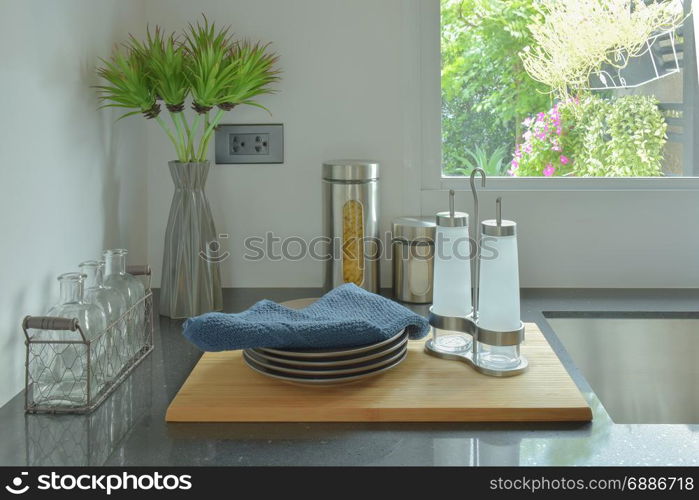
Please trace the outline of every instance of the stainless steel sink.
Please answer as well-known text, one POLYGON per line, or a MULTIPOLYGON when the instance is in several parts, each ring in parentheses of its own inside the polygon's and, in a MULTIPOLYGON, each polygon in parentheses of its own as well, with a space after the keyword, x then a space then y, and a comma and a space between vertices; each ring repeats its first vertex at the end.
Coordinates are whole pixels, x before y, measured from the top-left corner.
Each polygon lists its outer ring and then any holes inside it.
POLYGON ((680 424, 699 424, 699 313, 544 313, 549 323, 572 359, 602 403, 615 423, 680 424))

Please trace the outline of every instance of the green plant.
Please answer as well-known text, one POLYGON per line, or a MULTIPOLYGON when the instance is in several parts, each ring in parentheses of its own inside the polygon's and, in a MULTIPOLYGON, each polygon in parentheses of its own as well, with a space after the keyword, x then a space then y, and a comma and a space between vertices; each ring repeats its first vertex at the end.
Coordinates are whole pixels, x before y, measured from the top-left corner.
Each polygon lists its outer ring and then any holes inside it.
POLYGON ((465 156, 459 156, 460 164, 465 166, 455 170, 455 175, 469 176, 475 168, 481 168, 490 176, 500 176, 504 174, 505 160, 508 152, 504 146, 499 146, 489 154, 487 151, 480 146, 476 146, 473 150, 469 149, 464 150, 465 156))
POLYGON ((654 97, 635 95, 604 100, 593 96, 580 100, 580 104, 565 111, 575 123, 571 128, 568 139, 571 149, 575 151, 573 165, 573 174, 577 176, 593 176, 616 177, 642 176, 649 177, 662 175, 663 155, 666 138, 667 125, 654 97))
POLYGON ((145 62, 137 51, 130 50, 125 54, 120 51, 115 51, 110 60, 103 60, 104 66, 98 69, 98 74, 110 84, 96 87, 102 92, 101 99, 110 101, 106 106, 133 109, 135 110, 125 113, 121 118, 141 113, 148 119, 156 118, 160 112, 160 107, 157 103, 155 90, 149 77, 145 62))
POLYGON ((653 97, 632 95, 608 99, 591 96, 567 101, 556 106, 546 113, 540 113, 525 121, 528 127, 522 143, 517 145, 510 169, 510 174, 518 176, 548 176, 561 175, 606 177, 661 176, 667 124, 653 97))
POLYGON ((562 100, 568 99, 571 89, 575 92, 587 87, 591 73, 599 70, 604 63, 622 69, 630 59, 637 56, 647 49, 646 42, 653 34, 676 29, 684 20, 681 2, 674 0, 645 1, 639 0, 539 0, 541 15, 533 17, 530 28, 534 42, 520 53, 525 69, 533 79, 544 84, 562 100))
POLYGON ((537 0, 441 0, 442 27, 441 34, 442 69, 442 120, 443 172, 448 175, 461 175, 463 151, 477 144, 489 152, 503 145, 510 153, 520 133, 521 121, 528 115, 550 106, 551 100, 546 87, 532 79, 525 71, 518 53, 533 41, 529 27, 531 19, 539 14, 534 5, 537 0))
POLYGON ((278 57, 268 51, 268 45, 232 39, 228 34, 229 28, 218 29, 204 17, 203 21, 192 24, 185 30, 182 41, 174 33, 164 37, 159 27, 147 32, 146 40, 140 41, 132 35, 122 47, 116 47, 108 60, 101 59, 103 65, 97 72, 107 83, 97 87, 104 106, 130 109, 121 118, 141 113, 148 119, 155 119, 173 143, 179 162, 198 162, 206 159, 209 142, 215 129, 226 112, 238 105, 250 105, 266 109, 255 98, 273 92, 270 86, 279 80, 275 67, 278 57), (190 96, 195 113, 193 118, 187 118, 185 111, 185 102, 190 96), (170 117, 170 124, 163 120, 159 100, 164 103, 170 117))

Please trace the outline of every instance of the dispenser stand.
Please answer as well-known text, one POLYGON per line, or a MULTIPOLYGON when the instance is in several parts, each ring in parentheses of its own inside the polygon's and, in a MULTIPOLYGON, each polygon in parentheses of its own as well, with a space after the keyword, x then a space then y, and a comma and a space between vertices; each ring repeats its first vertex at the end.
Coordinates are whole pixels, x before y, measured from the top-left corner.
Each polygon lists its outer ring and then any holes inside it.
MULTIPOLYGON (((485 188, 486 174, 482 168, 474 168, 469 179, 474 200, 474 209, 476 233, 475 238, 476 252, 472 286, 473 294, 473 314, 468 316, 444 316, 434 313, 431 307, 428 319, 430 326, 441 330, 461 332, 472 336, 472 348, 455 352, 442 350, 434 342, 434 337, 425 342, 425 353, 444 359, 463 361, 479 372, 489 376, 502 377, 514 376, 524 373, 528 367, 528 360, 520 354, 518 364, 512 367, 498 368, 479 365, 478 347, 480 343, 492 346, 518 346, 524 341, 525 333, 524 323, 520 322, 520 328, 512 331, 495 331, 482 328, 478 324, 479 287, 480 271, 480 232, 479 203, 475 180, 476 173, 481 175, 481 186, 485 188)), ((500 198, 497 199, 497 215, 498 227, 501 223, 500 198)), ((452 212, 454 207, 449 207, 452 212)))
POLYGON ((491 376, 506 377, 518 375, 525 372, 528 367, 528 362, 525 357, 520 355, 519 364, 510 368, 494 368, 478 365, 478 342, 493 346, 511 346, 521 344, 524 340, 525 329, 523 322, 518 330, 503 332, 481 329, 476 323, 471 316, 465 317, 454 317, 437 315, 430 310, 428 321, 433 328, 438 328, 443 330, 456 331, 472 335, 473 339, 472 349, 459 352, 451 352, 443 351, 433 343, 433 339, 429 339, 425 344, 425 352, 431 355, 445 359, 462 361, 468 364, 481 373, 491 376))

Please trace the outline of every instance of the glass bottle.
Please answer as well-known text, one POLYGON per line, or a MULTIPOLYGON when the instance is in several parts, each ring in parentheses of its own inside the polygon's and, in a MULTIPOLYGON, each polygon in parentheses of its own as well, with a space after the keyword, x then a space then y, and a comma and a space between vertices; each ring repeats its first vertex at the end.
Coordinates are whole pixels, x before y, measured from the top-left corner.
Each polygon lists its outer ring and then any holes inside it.
MULTIPOLYGON (((497 219, 482 221, 481 226, 482 241, 488 238, 488 245, 493 254, 493 258, 487 258, 481 255, 480 262, 479 311, 477 323, 480 328, 498 332, 506 332, 519 330, 521 326, 520 313, 520 296, 517 237, 516 232, 517 225, 514 221, 503 220, 501 216, 501 202, 499 197, 496 206, 497 219)), ((512 370, 521 365, 520 345, 494 346, 479 342, 477 352, 477 365, 496 370, 512 370)))
POLYGON ((104 285, 116 289, 125 297, 129 313, 127 321, 126 352, 129 360, 140 350, 144 343, 145 309, 142 303, 138 303, 145 295, 145 288, 139 279, 126 272, 126 258, 128 251, 124 249, 111 249, 104 252, 105 272, 104 285))
MULTIPOLYGON (((42 405, 61 406, 82 406, 88 403, 88 386, 87 345, 80 343, 49 343, 40 353, 41 362, 36 367, 34 400, 42 405)), ((80 273, 66 273, 58 277, 60 288, 60 301, 48 311, 47 316, 77 319, 86 339, 93 340, 105 331, 106 325, 106 317, 104 311, 98 306, 84 301, 84 287, 85 275, 80 273)), ((40 331, 40 340, 67 341, 82 341, 79 332, 57 331, 40 331)), ((94 399, 104 385, 105 379, 99 376, 99 371, 91 368, 89 390, 90 398, 94 399)), ((100 356, 104 356, 104 352, 99 350, 99 340, 91 346, 91 363, 99 361, 100 356)))
POLYGON ((86 302, 100 306, 105 313, 108 327, 110 327, 105 343, 106 351, 104 370, 108 379, 114 379, 128 359, 126 347, 127 332, 126 321, 121 317, 127 311, 127 304, 125 296, 114 288, 104 286, 103 281, 104 264, 96 260, 84 261, 79 265, 80 271, 86 276, 84 297, 86 302))
MULTIPOLYGON (((450 189, 449 198, 450 211, 436 213, 436 233, 433 284, 433 302, 432 311, 436 314, 449 317, 464 317, 472 315, 471 268, 470 262, 471 252, 469 236, 468 214, 454 211, 454 191, 450 189)), ((472 349, 472 336, 463 332, 451 331, 433 328, 433 346, 442 352, 463 353, 472 349)))

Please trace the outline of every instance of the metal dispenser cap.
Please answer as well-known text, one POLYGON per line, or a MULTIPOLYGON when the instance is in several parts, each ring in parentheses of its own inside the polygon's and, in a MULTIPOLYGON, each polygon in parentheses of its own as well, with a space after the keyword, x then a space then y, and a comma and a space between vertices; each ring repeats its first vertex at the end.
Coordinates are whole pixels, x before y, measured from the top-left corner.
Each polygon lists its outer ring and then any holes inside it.
POLYGON ((463 227, 468 225, 468 219, 469 217, 467 213, 459 212, 454 212, 454 190, 449 190, 449 202, 450 210, 447 212, 440 212, 436 214, 436 225, 443 227, 463 227))
POLYGON ((514 236, 516 233, 516 223, 512 221, 502 219, 502 198, 498 197, 496 201, 496 219, 486 220, 482 222, 481 227, 482 233, 483 235, 499 237, 510 236, 514 236))
POLYGON ((323 163, 322 170, 322 175, 323 179, 328 181, 351 182, 360 183, 379 179, 379 166, 378 162, 366 160, 331 160, 323 163))
POLYGON ((436 227, 435 223, 431 218, 413 217, 403 217, 393 220, 392 231, 393 238, 409 241, 434 241, 436 232, 436 227))

